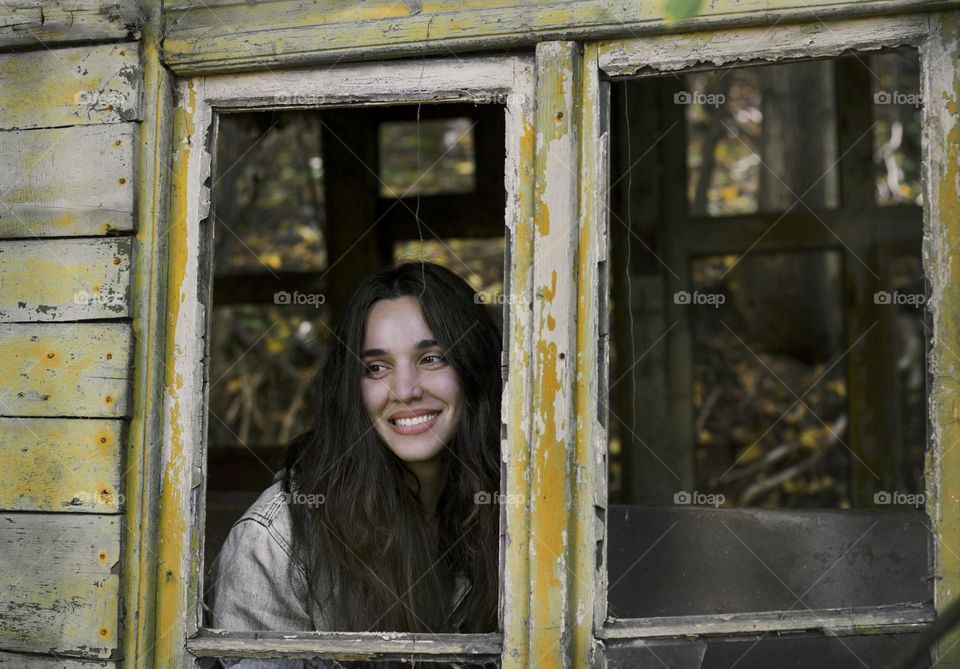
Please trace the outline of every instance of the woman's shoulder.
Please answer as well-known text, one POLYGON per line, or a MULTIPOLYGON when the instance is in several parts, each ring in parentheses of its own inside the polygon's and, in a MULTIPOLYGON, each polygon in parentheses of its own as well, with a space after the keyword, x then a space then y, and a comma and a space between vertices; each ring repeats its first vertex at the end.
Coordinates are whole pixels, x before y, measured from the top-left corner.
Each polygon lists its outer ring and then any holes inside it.
POLYGON ((228 543, 241 543, 247 545, 266 542, 278 544, 289 557, 291 553, 291 530, 292 522, 289 507, 290 494, 284 490, 282 480, 275 480, 275 482, 263 491, 256 500, 232 526, 228 543), (229 542, 232 536, 233 542, 229 542), (238 542, 242 538, 244 542, 238 542))

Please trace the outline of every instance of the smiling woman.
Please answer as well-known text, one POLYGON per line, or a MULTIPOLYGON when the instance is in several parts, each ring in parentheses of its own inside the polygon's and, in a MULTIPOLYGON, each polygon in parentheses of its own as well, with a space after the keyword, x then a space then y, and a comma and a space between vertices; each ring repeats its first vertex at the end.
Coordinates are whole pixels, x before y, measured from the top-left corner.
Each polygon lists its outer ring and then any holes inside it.
POLYGON ((233 528, 218 558, 212 626, 232 630, 316 630, 434 632, 488 632, 497 629, 498 508, 484 502, 499 491, 500 334, 473 289, 455 274, 437 265, 419 262, 380 271, 360 282, 335 330, 316 381, 313 429, 293 444, 287 455, 285 471, 233 528))

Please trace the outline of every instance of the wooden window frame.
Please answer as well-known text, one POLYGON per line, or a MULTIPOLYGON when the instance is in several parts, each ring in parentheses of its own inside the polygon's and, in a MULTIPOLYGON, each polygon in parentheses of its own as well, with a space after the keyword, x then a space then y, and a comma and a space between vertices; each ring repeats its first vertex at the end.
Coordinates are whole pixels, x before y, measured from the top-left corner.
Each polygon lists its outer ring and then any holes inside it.
MULTIPOLYGON (((956 341, 957 329, 950 317, 958 310, 957 289, 950 285, 949 265, 957 260, 955 220, 958 207, 958 123, 955 110, 960 79, 960 12, 950 11, 835 21, 828 24, 818 19, 805 23, 712 32, 708 40, 699 34, 640 37, 599 43, 596 52, 586 51, 595 64, 584 75, 584 99, 592 102, 595 123, 594 138, 584 138, 584 147, 593 142, 606 145, 609 114, 601 109, 609 93, 607 81, 723 67, 834 57, 900 46, 916 47, 920 52, 923 100, 924 232, 924 262, 931 284, 930 311, 936 335, 927 354, 933 378, 928 404, 932 424, 926 465, 927 511, 934 536, 933 560, 935 568, 934 607, 941 612, 960 589, 960 560, 954 546, 960 549, 960 517, 958 507, 960 454, 950 447, 960 436, 954 415, 958 382, 942 372, 957 358, 948 342, 956 341)), ((597 647, 629 640, 750 635, 767 633, 885 634, 916 631, 933 622, 932 612, 909 606, 612 620, 607 618, 606 527, 598 526, 594 541, 604 549, 597 551, 593 627, 597 647)), ((602 267, 587 267, 595 279, 585 285, 593 290, 579 299, 590 303, 589 312, 605 315, 602 267)), ((585 221, 598 227, 589 238, 582 237, 580 253, 595 251, 606 239, 608 218, 585 221)), ((598 508, 606 508, 606 469, 597 465, 594 492, 598 508)), ((605 190, 585 187, 586 205, 598 210, 605 206, 605 190)), ((960 637, 956 632, 941 641, 933 657, 943 659, 960 637)), ((596 439, 593 462, 606 462, 606 440, 596 439)), ((585 173, 584 181, 609 179, 604 163, 592 177, 585 173)), ((960 666, 956 649, 942 666, 960 666)), ((595 332, 600 341, 606 338, 606 323, 601 321, 595 332)), ((722 218, 712 222, 713 226, 722 225, 722 218)), ((581 341, 579 351, 590 343, 581 341)), ((578 413, 578 421, 589 418, 578 413)))
MULTIPOLYGON (((339 56, 381 58, 410 54, 403 47, 351 46, 350 40, 322 52, 251 53, 219 60, 217 54, 194 55, 198 41, 172 41, 174 72, 191 78, 178 81, 179 103, 168 104, 160 85, 149 93, 173 118, 169 221, 157 251, 166 261, 166 320, 155 336, 163 345, 162 380, 144 391, 162 393, 157 554, 148 556, 150 542, 142 543, 128 564, 142 568, 132 582, 144 616, 135 633, 151 645, 153 666, 193 666, 197 655, 244 653, 288 658, 345 653, 354 657, 459 657, 469 642, 481 641, 481 656, 498 651, 502 667, 603 665, 606 646, 615 640, 817 630, 841 633, 885 632, 925 625, 929 618, 896 621, 885 610, 817 612, 817 620, 755 616, 654 619, 606 624, 606 524, 607 250, 609 79, 636 74, 635 67, 649 74, 729 65, 750 54, 751 62, 829 57, 886 46, 913 45, 920 49, 924 100, 924 254, 931 281, 930 310, 936 335, 928 356, 934 380, 929 399, 932 433, 928 457, 928 510, 935 535, 935 608, 941 612, 960 585, 960 449, 949 448, 960 440, 960 383, 952 373, 950 342, 960 341, 960 285, 951 285, 951 266, 960 254, 960 233, 952 225, 960 208, 960 126, 954 110, 960 99, 960 12, 935 10, 953 3, 848 3, 818 20, 808 7, 730 22, 719 14, 682 25, 666 35, 652 23, 614 23, 600 6, 601 26, 543 28, 521 43, 537 48, 534 62, 523 56, 463 59, 469 63, 514 62, 513 79, 484 89, 473 75, 457 77, 435 64, 456 68, 457 59, 430 60, 431 70, 421 80, 420 61, 337 66, 335 82, 316 69, 222 76, 224 70, 322 62, 339 56), (508 94, 507 157, 509 260, 504 292, 509 294, 504 358, 510 371, 504 391, 504 491, 527 501, 503 507, 501 526, 501 636, 453 635, 441 643, 413 635, 315 633, 283 638, 252 638, 248 635, 199 636, 199 571, 195 555, 202 554, 203 454, 203 375, 202 224, 209 206, 210 132, 217 111, 282 108, 269 95, 280 88, 323 95, 329 104, 400 104, 421 101, 462 101, 483 90, 508 94), (350 89, 343 73, 381 72, 381 80, 350 89), (536 41, 569 38, 592 40, 630 33, 634 27, 649 36, 581 43, 536 41), (843 18, 875 11, 890 15, 879 18, 843 18), (692 31, 721 28, 709 41, 692 31)), ((944 659, 960 635, 955 633, 942 640, 937 658, 944 659)), ((517 45, 510 34, 493 38, 486 48, 517 45)), ((297 30, 316 44, 316 25, 297 30)), ((955 652, 938 666, 960 666, 955 652)), ((419 52, 441 52, 441 42, 419 52)), ((163 133, 156 131, 155 144, 164 147, 163 133)))
POLYGON ((208 334, 211 286, 211 179, 219 113, 285 109, 466 102, 504 104, 506 117, 505 162, 507 259, 504 283, 510 307, 504 319, 505 384, 503 393, 502 490, 527 498, 525 472, 529 425, 524 400, 530 396, 528 379, 531 315, 523 306, 532 302, 532 194, 534 66, 528 55, 320 66, 305 70, 188 78, 177 81, 177 101, 173 116, 173 167, 170 180, 167 283, 162 420, 156 568, 153 666, 195 666, 201 657, 242 657, 360 659, 424 659, 479 662, 518 656, 526 638, 523 610, 512 603, 525 597, 512 597, 527 587, 527 570, 525 504, 501 505, 500 554, 500 631, 487 634, 287 632, 253 633, 202 629, 203 524, 205 497, 208 334))

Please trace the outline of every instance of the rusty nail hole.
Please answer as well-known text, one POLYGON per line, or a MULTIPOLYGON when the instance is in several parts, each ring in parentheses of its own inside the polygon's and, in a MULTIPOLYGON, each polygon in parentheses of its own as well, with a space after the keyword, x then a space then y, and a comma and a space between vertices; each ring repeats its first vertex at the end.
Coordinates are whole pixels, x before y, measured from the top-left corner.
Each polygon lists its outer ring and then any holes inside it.
POLYGON ((41 398, 44 402, 45 401, 49 399, 49 395, 45 395, 47 394, 43 395, 42 394, 41 398))
POLYGON ((54 356, 55 358, 55 353, 51 352, 47 354, 47 358, 50 359, 52 359, 54 356))
POLYGON ((101 561, 105 561, 107 559, 107 555, 106 551, 100 551, 98 555, 98 557, 101 561))
POLYGON ((112 403, 113 401, 113 399, 111 395, 107 395, 104 400, 108 403, 112 403))
POLYGON ((114 143, 115 146, 120 146, 122 142, 120 141, 122 140, 116 140, 114 143))
POLYGON ((109 630, 105 627, 101 627, 99 630, 99 634, 104 637, 108 636, 109 632, 109 630))
POLYGON ((120 178, 118 181, 120 185, 122 185, 126 183, 126 179, 124 178, 120 178))
POLYGON ((109 353, 109 351, 106 355, 106 359, 112 359, 112 353, 109 353))
POLYGON ((562 111, 558 111, 555 115, 555 121, 559 122, 563 117, 563 115, 564 115, 562 111))
POLYGON ((119 257, 115 257, 113 261, 115 265, 118 265, 122 263, 122 259, 119 257))
POLYGON ((106 444, 108 440, 107 439, 106 437, 101 437, 100 439, 100 443, 105 444, 106 444))
POLYGON ((558 358, 562 360, 565 359, 565 353, 560 353, 558 358))

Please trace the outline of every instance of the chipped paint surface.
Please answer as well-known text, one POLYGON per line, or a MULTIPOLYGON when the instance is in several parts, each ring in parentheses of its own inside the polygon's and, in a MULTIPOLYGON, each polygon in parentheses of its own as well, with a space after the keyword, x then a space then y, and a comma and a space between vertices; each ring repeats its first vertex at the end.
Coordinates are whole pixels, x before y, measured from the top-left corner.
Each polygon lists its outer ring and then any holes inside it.
MULTIPOLYGON (((957 226, 960 215, 960 13, 949 12, 932 16, 930 41, 922 52, 924 111, 923 150, 925 154, 924 187, 925 214, 924 261, 930 283, 929 308, 932 314, 933 332, 930 360, 932 375, 931 398, 933 447, 928 451, 927 478, 929 503, 927 507, 936 537, 934 546, 936 567, 935 598, 937 609, 941 611, 960 596, 960 448, 960 411, 960 288, 960 231, 957 226)), ((960 631, 955 630, 942 639, 934 654, 938 667, 960 668, 960 631)))
POLYGON ((137 658, 137 663, 146 667, 153 666, 155 597, 158 474, 152 446, 162 439, 162 412, 163 390, 160 386, 165 359, 156 353, 164 351, 165 235, 169 188, 173 102, 173 78, 160 62, 159 35, 162 6, 158 0, 148 0, 142 6, 148 17, 141 46, 141 67, 143 74, 144 107, 149 110, 147 121, 139 125, 137 139, 136 189, 138 206, 135 245, 137 262, 132 273, 132 293, 138 297, 131 305, 132 324, 135 340, 132 398, 133 408, 128 434, 124 481, 127 497, 123 563, 125 606, 123 610, 121 649, 124 657, 137 658))
POLYGON ((689 32, 681 35, 661 35, 600 42, 599 47, 599 67, 610 76, 652 75, 699 66, 720 66, 758 61, 779 62, 789 59, 836 56, 852 50, 877 50, 883 47, 920 43, 927 33, 928 20, 925 14, 853 19, 827 24, 808 15, 806 23, 779 26, 773 37, 768 27, 760 26, 756 28, 689 32))
POLYGON ((569 667, 570 623, 567 611, 571 575, 569 522, 573 493, 573 379, 576 345, 574 325, 575 313, 579 129, 578 112, 579 53, 577 45, 569 42, 540 43, 537 48, 537 97, 534 211, 535 223, 534 250, 534 348, 532 410, 533 421, 531 458, 530 567, 533 590, 530 617, 530 666, 569 667))
POLYGON ((21 511, 42 511, 112 513, 120 511, 120 501, 117 493, 120 476, 121 440, 122 420, 89 420, 50 418, 0 418, 0 462, 5 463, 0 470, 0 508, 21 511))
POLYGON ((519 0, 423 1, 418 12, 410 12, 405 0, 339 5, 332 11, 322 4, 306 6, 298 0, 275 0, 271 2, 201 5, 185 0, 168 7, 166 48, 169 65, 179 74, 189 74, 275 68, 282 65, 334 62, 345 58, 372 59, 525 46, 558 39, 590 40, 668 34, 683 30, 708 30, 723 27, 741 27, 810 21, 812 13, 825 24, 838 19, 897 12, 923 11, 937 7, 959 6, 954 0, 715 0, 703 5, 697 16, 678 24, 670 19, 662 2, 637 2, 633 0, 575 0, 533 3, 519 0))
POLYGON ((142 119, 140 96, 141 73, 139 68, 137 43, 123 43, 52 50, 48 49, 0 55, 0 129, 17 129, 89 124, 117 123, 142 119))
MULTIPOLYGON (((530 434, 531 420, 530 409, 525 399, 531 396, 532 311, 529 307, 533 300, 533 167, 535 152, 534 107, 534 74, 532 63, 523 60, 518 68, 516 93, 508 98, 506 131, 507 197, 506 225, 511 239, 508 272, 511 298, 509 302, 507 335, 508 377, 504 390, 503 405, 509 413, 507 438, 502 447, 505 474, 502 488, 517 499, 530 500, 530 434)), ((529 527, 529 506, 525 503, 504 505, 501 517, 503 576, 501 580, 501 599, 503 607, 503 650, 500 665, 505 669, 521 669, 529 666, 530 567, 528 547, 529 527)))
POLYGON ((131 243, 129 239, 59 239, 50 241, 0 241, 0 262, 3 268, 3 280, 0 284, 0 322, 80 320, 118 318, 128 316, 131 243))
POLYGON ((209 195, 205 182, 209 176, 210 162, 206 147, 211 118, 210 108, 198 101, 203 81, 191 80, 180 84, 173 122, 174 169, 172 173, 168 244, 167 297, 164 366, 164 431, 161 455, 161 478, 156 583, 155 661, 156 666, 175 666, 181 663, 185 653, 185 640, 196 628, 189 599, 190 569, 194 554, 191 550, 192 538, 199 529, 194 527, 191 494, 194 483, 192 464, 196 445, 202 443, 200 414, 205 408, 194 399, 202 396, 204 325, 201 306, 198 302, 200 263, 200 222, 207 214, 209 195))

